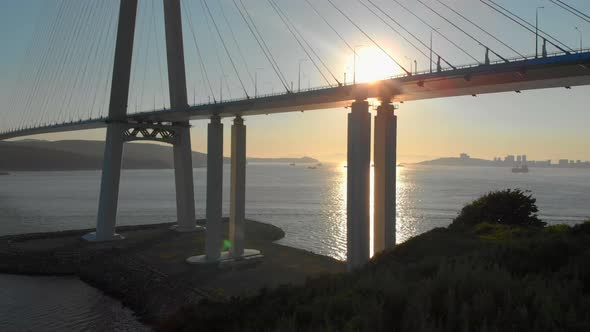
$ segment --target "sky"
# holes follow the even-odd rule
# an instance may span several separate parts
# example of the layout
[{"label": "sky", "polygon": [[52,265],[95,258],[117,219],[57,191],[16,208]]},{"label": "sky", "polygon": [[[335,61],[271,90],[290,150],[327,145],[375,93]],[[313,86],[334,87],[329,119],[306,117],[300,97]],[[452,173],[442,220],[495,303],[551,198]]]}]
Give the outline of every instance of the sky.
[{"label": "sky", "polygon": [[[398,161],[410,162],[465,153],[488,159],[509,154],[527,154],[529,160],[590,159],[590,113],[586,110],[590,100],[590,87],[575,87],[570,90],[556,89],[450,98],[411,102],[398,105]],[[205,8],[197,0],[183,0],[184,38],[189,100],[198,104],[220,96],[220,86],[224,99],[244,97],[239,77],[251,96],[255,88],[261,94],[285,90],[230,0],[207,1],[238,71],[236,75]],[[287,157],[310,156],[326,161],[342,161],[346,159],[347,109],[335,109],[298,113],[246,117],[248,155],[259,157]],[[2,0],[0,7],[0,84],[0,113],[16,119],[20,114],[17,106],[12,107],[14,91],[26,89],[18,80],[19,70],[30,65],[25,55],[34,38],[34,28],[55,18],[55,8],[62,0]],[[168,105],[161,0],[140,0],[129,107],[128,112],[144,111]],[[297,88],[301,62],[301,87],[323,86],[327,83],[299,46],[266,0],[243,0],[286,78]],[[353,80],[353,53],[303,0],[275,0],[339,80]],[[324,0],[310,0],[351,46],[358,47],[357,78],[364,81],[400,74],[401,69]],[[539,11],[539,27],[572,48],[579,48],[580,38],[589,35],[583,47],[590,47],[590,24],[566,12],[547,0],[496,1],[534,24],[536,6],[544,6]],[[419,71],[428,69],[428,59],[354,0],[337,0],[337,4],[402,66],[408,66],[416,59]],[[520,53],[530,55],[535,53],[535,37],[475,0],[440,0],[472,19]],[[469,56],[434,33],[433,49],[455,64],[469,64],[483,60],[483,48],[415,1],[398,0],[467,51]],[[78,45],[80,58],[95,55],[94,48],[106,50],[103,58],[108,59],[112,50],[108,33],[113,34],[116,17],[109,12],[117,2],[113,0],[99,0],[93,11],[105,10],[103,15],[87,13],[89,19],[80,19],[81,35],[92,36],[107,28],[103,45],[98,38],[81,38]],[[429,43],[431,30],[394,2],[387,0],[372,0],[425,43]],[[517,55],[440,6],[436,0],[423,0],[487,45],[509,58]],[[78,90],[61,87],[60,79],[47,83],[58,91],[74,91],[74,99],[66,105],[87,115],[88,98]],[[192,150],[205,152],[207,121],[192,121]],[[104,139],[104,130],[34,136],[43,139]],[[94,77],[98,86],[110,76],[106,63],[88,66],[89,88]],[[97,100],[97,114],[106,114],[107,93],[97,94],[87,94]],[[583,0],[564,1],[590,14],[590,2]],[[229,155],[231,119],[225,119],[225,153]],[[324,69],[324,75],[334,84],[329,72]],[[202,65],[199,60],[195,38],[202,57]],[[232,28],[225,23],[224,14]]]}]

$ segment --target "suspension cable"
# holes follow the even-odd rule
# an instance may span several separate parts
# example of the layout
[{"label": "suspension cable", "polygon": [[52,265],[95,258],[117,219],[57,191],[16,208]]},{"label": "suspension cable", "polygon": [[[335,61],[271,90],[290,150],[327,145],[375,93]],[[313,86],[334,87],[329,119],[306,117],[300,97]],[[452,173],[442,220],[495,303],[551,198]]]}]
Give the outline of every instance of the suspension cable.
[{"label": "suspension cable", "polygon": [[437,29],[435,28],[425,20],[408,8],[397,0],[392,0],[404,9],[409,13],[431,29],[436,33],[442,37],[458,49],[472,59],[478,63],[480,63],[480,61],[468,52],[463,48]]},{"label": "suspension cable", "polygon": [[284,87],[288,92],[290,91],[288,86],[287,81],[281,71],[274,57],[268,48],[265,41],[263,37],[259,32],[257,27],[255,23],[252,19],[247,9],[241,0],[239,0],[242,7],[241,9],[236,0],[232,0],[236,8],[246,24],[249,30],[257,42],[260,48],[273,69],[279,80]]},{"label": "suspension cable", "polygon": [[[443,61],[454,69],[457,69],[452,65],[448,61],[433,50],[415,35],[394,19],[380,7],[370,0],[366,0],[384,15],[416,40],[423,46],[428,49],[432,51],[432,53],[438,56]],[[394,31],[398,34],[405,40],[427,58],[430,58],[430,56],[426,54],[413,43],[404,36],[388,23],[373,10],[371,9],[364,3],[360,0],[358,1]],[[435,61],[430,59],[430,63],[435,63]]]},{"label": "suspension cable", "polygon": [[340,86],[340,82],[338,80],[322,60],[293,24],[277,5],[273,0],[267,0],[272,7],[296,40],[297,42],[324,79],[327,84],[331,86],[331,84],[319,66],[302,43],[301,40],[303,41],[315,56],[315,57],[319,59],[320,63],[326,68],[329,73]]},{"label": "suspension cable", "polygon": [[249,96],[244,84],[241,78],[231,54],[228,49],[224,39],[212,14],[206,0],[202,0],[208,13],[214,25],[216,31],[218,35],[226,53],[228,57],[241,86],[244,91],[247,98],[249,99]]},{"label": "suspension cable", "polygon": [[460,31],[471,39],[491,52],[501,59],[506,62],[510,62],[505,58],[503,57],[488,46],[482,42],[450,20],[438,12],[436,11],[430,6],[426,4],[421,0],[415,0],[417,1],[428,9],[435,14]]},{"label": "suspension cable", "polygon": [[561,1],[557,0],[549,0],[549,1],[563,9],[583,20],[589,23],[590,23],[590,16],[589,16],[569,5]]},{"label": "suspension cable", "polygon": [[[223,94],[223,88],[224,78],[227,78],[226,72],[222,63],[222,57],[220,56],[218,46],[215,39],[212,37],[214,33],[213,33],[209,19],[205,19],[210,38],[213,38],[213,48],[216,55],[215,58],[217,62],[220,69],[221,74],[220,81],[220,102]],[[231,99],[231,90],[228,81],[230,80],[225,80],[227,91]],[[202,8],[203,14],[206,10],[205,5],[205,0],[201,0],[200,3]]]},{"label": "suspension cable", "polygon": [[244,54],[237,40],[236,36],[232,27],[226,15],[225,11],[223,7],[223,1],[219,1],[219,7],[220,9],[225,22],[230,31],[233,40],[243,64],[246,71],[253,85],[255,84],[254,79],[248,67],[247,61],[245,59]]},{"label": "suspension cable", "polygon": [[[533,34],[538,34],[531,28],[535,28],[535,26],[509,10],[493,1],[494,0],[479,0],[483,3],[497,12],[510,19],[518,24]],[[537,30],[545,35],[544,39],[564,53],[569,54],[574,51],[571,48],[552,36],[540,29]],[[560,44],[569,50],[569,51],[557,45],[557,43]],[[549,39],[553,39],[556,43],[554,43]],[[495,4],[496,8],[489,3]],[[502,11],[496,7],[502,8]],[[515,16],[518,20],[514,18]],[[487,2],[485,1],[489,1],[490,3]]]},{"label": "suspension cable", "polygon": [[457,15],[463,19],[479,29],[481,31],[503,45],[504,46],[509,49],[513,52],[524,58],[525,56],[509,45],[484,28],[465,16],[458,11],[453,8],[449,5],[440,0],[434,0],[436,1]]},{"label": "suspension cable", "polygon": [[336,33],[336,34],[345,45],[354,53],[355,51],[354,49],[344,38],[332,24],[323,16],[309,0],[305,0],[306,2],[321,19],[330,27],[332,31]]},{"label": "suspension cable", "polygon": [[189,27],[191,31],[192,37],[196,50],[197,56],[199,60],[200,66],[203,73],[211,94],[211,95],[216,103],[216,98],[208,73],[207,68],[204,63],[204,60],[202,56],[201,50],[198,43],[196,34],[191,17],[192,17],[192,12],[191,14],[190,6],[185,5],[186,11],[183,11],[186,17],[189,24]]},{"label": "suspension cable", "polygon": [[412,75],[411,71],[409,71],[404,67],[392,56],[387,52],[369,35],[358,25],[345,13],[332,2],[332,0],[327,0],[332,6],[334,8],[343,16],[354,26],[367,38],[376,46],[387,56],[399,67],[409,76],[413,76]]}]

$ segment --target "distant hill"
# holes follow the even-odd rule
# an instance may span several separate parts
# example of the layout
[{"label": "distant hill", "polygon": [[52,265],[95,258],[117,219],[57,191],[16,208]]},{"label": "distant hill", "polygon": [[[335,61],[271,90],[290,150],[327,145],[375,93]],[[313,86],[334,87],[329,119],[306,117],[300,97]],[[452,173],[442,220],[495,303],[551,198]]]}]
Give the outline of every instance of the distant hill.
[{"label": "distant hill", "polygon": [[[10,142],[0,142],[0,170],[7,171],[47,171],[70,170],[94,170],[101,169],[105,142],[99,141],[71,140],[57,141],[29,140]],[[122,165],[123,169],[173,169],[173,152],[171,146],[141,143],[126,143],[124,147],[124,153]],[[206,167],[206,154],[198,152],[192,152],[192,160],[194,168]],[[305,157],[300,159],[284,159],[288,162],[318,162],[312,158]],[[255,158],[248,161],[265,162],[274,162],[282,159],[275,159]],[[225,157],[224,162],[229,163],[230,159]]]},{"label": "distant hill", "polygon": [[416,164],[422,165],[443,166],[495,166],[493,161],[475,158],[464,159],[452,157],[448,157],[446,158],[441,158],[433,160],[425,161]]}]

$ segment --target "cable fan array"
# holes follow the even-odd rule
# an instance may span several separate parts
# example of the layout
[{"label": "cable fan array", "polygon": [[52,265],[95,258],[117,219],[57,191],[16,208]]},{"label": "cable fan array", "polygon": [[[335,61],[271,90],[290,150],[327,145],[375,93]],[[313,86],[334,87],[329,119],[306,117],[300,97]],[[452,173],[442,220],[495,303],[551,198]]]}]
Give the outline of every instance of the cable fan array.
[{"label": "cable fan array", "polygon": [[[181,0],[188,92],[190,104],[220,103],[236,99],[253,98],[272,93],[294,93],[300,91],[302,77],[308,81],[308,88],[334,87],[352,83],[346,81],[347,63],[341,59],[358,58],[357,49],[361,44],[382,54],[385,60],[383,78],[395,75],[416,75],[419,69],[428,72],[454,69],[468,62],[483,65],[525,57],[532,45],[515,42],[512,31],[525,38],[541,39],[544,55],[549,50],[568,54],[577,52],[548,28],[541,28],[499,0],[481,0],[471,3],[468,11],[449,0],[307,0],[299,2],[284,0]],[[119,3],[111,0],[46,0],[40,12],[27,50],[21,59],[21,67],[12,79],[12,93],[2,103],[0,133],[106,118],[108,111]],[[128,114],[170,109],[162,0],[139,0],[131,75]],[[556,10],[583,23],[590,23],[590,16],[569,1],[549,0]],[[488,23],[476,16],[475,12],[488,14]],[[511,31],[509,36],[500,26],[509,24]]]}]

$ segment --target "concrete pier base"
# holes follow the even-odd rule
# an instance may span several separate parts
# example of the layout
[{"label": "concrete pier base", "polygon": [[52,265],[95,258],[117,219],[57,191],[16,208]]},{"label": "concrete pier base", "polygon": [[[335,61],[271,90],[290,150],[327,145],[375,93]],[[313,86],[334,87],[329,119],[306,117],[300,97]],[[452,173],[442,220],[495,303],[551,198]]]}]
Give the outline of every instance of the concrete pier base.
[{"label": "concrete pier base", "polygon": [[375,119],[374,142],[374,210],[373,218],[374,222],[373,237],[373,250],[375,254],[394,246],[396,242],[396,157],[397,135],[397,119],[394,113],[394,106],[385,100],[377,109],[377,115]]},{"label": "concrete pier base", "polygon": [[211,122],[208,126],[207,170],[206,205],[206,252],[207,261],[213,262],[221,259],[222,239],[222,205],[223,197],[222,193],[223,181],[223,125],[219,116],[215,116],[211,118]]},{"label": "concrete pier base", "polygon": [[370,255],[370,143],[371,125],[368,101],[360,100],[352,104],[352,110],[348,117],[348,151],[347,156],[348,160],[347,177],[347,262],[349,271],[359,268],[369,261]]}]

